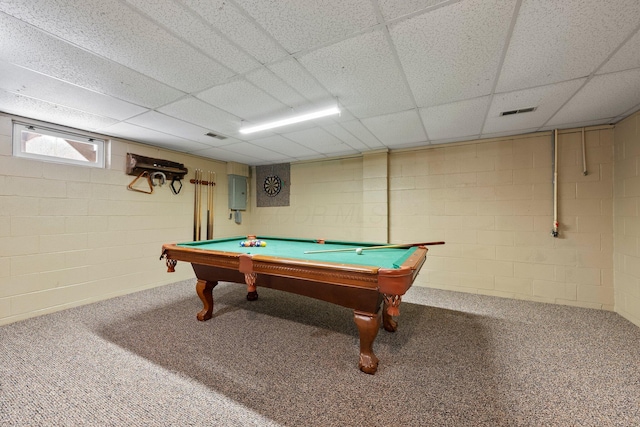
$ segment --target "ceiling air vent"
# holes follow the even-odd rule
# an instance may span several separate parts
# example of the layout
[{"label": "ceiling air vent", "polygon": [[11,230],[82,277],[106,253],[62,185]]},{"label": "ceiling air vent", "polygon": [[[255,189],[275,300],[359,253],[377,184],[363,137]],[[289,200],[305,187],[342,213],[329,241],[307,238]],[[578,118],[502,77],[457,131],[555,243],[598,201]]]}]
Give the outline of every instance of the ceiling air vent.
[{"label": "ceiling air vent", "polygon": [[506,111],[500,113],[500,116],[505,116],[517,114],[530,112],[535,111],[537,107],[529,107],[527,108],[518,109],[514,110]]},{"label": "ceiling air vent", "polygon": [[227,137],[213,133],[214,132],[210,132],[206,133],[206,136],[212,137],[217,139],[222,140],[226,139]]}]

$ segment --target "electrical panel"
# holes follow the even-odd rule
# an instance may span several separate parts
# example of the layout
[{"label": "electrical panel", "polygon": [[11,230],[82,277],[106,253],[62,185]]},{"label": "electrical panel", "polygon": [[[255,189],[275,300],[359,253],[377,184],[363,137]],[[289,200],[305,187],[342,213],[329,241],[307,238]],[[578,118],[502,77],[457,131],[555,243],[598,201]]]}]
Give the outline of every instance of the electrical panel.
[{"label": "electrical panel", "polygon": [[228,187],[229,203],[229,210],[246,210],[247,202],[247,177],[238,175],[227,175],[229,188]]}]

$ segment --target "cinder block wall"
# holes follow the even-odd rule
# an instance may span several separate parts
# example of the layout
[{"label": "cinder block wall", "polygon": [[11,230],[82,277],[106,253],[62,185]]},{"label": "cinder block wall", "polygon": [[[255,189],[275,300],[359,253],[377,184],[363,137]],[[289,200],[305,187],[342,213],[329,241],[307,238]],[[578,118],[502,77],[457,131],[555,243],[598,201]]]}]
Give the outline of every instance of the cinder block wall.
[{"label": "cinder block wall", "polygon": [[251,208],[249,221],[254,234],[264,235],[361,241],[368,240],[362,233],[363,216],[362,203],[363,181],[363,162],[361,157],[291,164],[289,185],[290,193],[290,206],[282,207],[256,207],[256,193],[255,172],[251,181]]},{"label": "cinder block wall", "polygon": [[586,129],[585,136],[588,175],[583,175],[581,129],[560,131],[558,145],[558,205],[560,232],[558,239],[550,235],[553,225],[553,201],[552,136],[550,132],[450,146],[444,146],[392,154],[390,172],[390,199],[391,237],[393,241],[445,240],[447,245],[432,247],[425,272],[418,277],[418,284],[438,288],[544,302],[612,310],[614,302],[612,257],[613,249],[612,213],[613,199],[613,131],[611,127]]},{"label": "cinder block wall", "polygon": [[552,160],[552,136],[550,132],[506,138],[375,154],[369,157],[291,164],[291,206],[279,208],[256,208],[254,196],[251,217],[252,228],[258,234],[369,241],[379,241],[387,235],[390,242],[397,243],[445,240],[447,245],[431,247],[427,261],[415,285],[529,300],[612,310],[614,305],[613,260],[613,128],[607,126],[586,129],[585,138],[588,175],[583,175],[581,129],[561,131],[559,137],[559,207],[560,237],[551,237],[553,213]]},{"label": "cinder block wall", "polygon": [[[0,324],[192,277],[190,266],[179,264],[177,273],[167,274],[158,257],[162,243],[192,239],[193,185],[186,184],[178,197],[165,188],[150,196],[125,190],[132,178],[124,174],[124,161],[127,151],[182,162],[189,168],[191,178],[195,167],[217,173],[215,236],[245,235],[251,233],[350,240],[404,242],[446,240],[446,246],[434,246],[416,285],[613,310],[615,265],[615,310],[639,325],[640,275],[637,271],[637,179],[640,138],[638,113],[613,127],[586,128],[587,177],[582,174],[581,129],[560,132],[559,149],[559,202],[560,238],[549,237],[552,224],[551,133],[545,133],[462,144],[448,145],[291,165],[291,206],[279,208],[256,208],[254,180],[250,179],[252,202],[240,225],[228,218],[226,164],[120,140],[111,141],[112,163],[109,169],[93,169],[14,158],[11,154],[11,119],[0,115]],[[614,133],[616,153],[614,214]]]},{"label": "cinder block wall", "polygon": [[[42,162],[12,156],[12,122],[9,117],[0,115],[0,325],[26,318],[193,277],[190,264],[179,263],[175,274],[167,274],[165,264],[159,260],[162,243],[192,240],[194,186],[188,183],[195,168],[216,172],[217,178],[214,230],[216,236],[246,234],[246,225],[238,225],[228,219],[226,164],[119,140],[111,141],[111,167],[101,169]],[[127,190],[127,185],[135,178],[125,174],[125,158],[127,152],[184,163],[190,172],[179,195],[174,195],[166,185],[158,188],[151,195]]]},{"label": "cinder block wall", "polygon": [[614,248],[615,300],[616,311],[640,327],[640,193],[640,113],[637,113],[617,124],[615,128],[615,181],[614,226],[615,250]]}]

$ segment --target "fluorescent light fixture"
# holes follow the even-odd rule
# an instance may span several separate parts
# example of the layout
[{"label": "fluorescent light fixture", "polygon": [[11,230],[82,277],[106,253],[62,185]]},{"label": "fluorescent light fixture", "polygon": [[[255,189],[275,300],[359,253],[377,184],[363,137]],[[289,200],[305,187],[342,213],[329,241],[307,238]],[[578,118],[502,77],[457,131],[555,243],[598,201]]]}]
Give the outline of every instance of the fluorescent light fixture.
[{"label": "fluorescent light fixture", "polygon": [[340,113],[340,109],[336,106],[330,108],[321,110],[315,112],[294,116],[289,118],[249,127],[240,129],[240,134],[248,134],[260,131],[274,128],[319,118]]}]

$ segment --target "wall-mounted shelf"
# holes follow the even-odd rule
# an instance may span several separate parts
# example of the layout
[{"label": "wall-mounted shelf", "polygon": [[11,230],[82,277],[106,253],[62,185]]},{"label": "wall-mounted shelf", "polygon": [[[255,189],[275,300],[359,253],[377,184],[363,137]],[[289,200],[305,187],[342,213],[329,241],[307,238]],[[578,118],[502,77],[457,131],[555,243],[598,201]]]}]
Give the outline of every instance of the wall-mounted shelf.
[{"label": "wall-mounted shelf", "polygon": [[188,169],[184,167],[184,164],[161,159],[154,158],[128,153],[127,152],[126,165],[126,174],[134,176],[139,176],[146,171],[151,175],[155,172],[162,172],[168,181],[178,180],[182,180],[188,172]]}]

